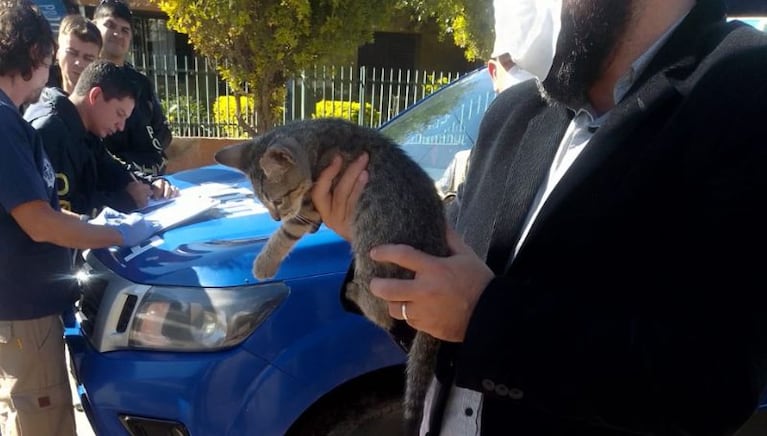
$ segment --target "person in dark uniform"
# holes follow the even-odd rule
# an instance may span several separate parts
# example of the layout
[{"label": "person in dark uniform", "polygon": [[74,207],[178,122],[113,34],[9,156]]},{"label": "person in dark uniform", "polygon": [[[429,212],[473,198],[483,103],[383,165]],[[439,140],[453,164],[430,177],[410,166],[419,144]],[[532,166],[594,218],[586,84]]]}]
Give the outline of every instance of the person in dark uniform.
[{"label": "person in dark uniform", "polygon": [[[105,205],[124,212],[128,212],[146,206],[150,198],[160,199],[175,195],[177,191],[165,178],[146,175],[131,165],[118,159],[106,149],[98,131],[88,131],[82,121],[93,117],[92,111],[94,107],[88,99],[78,98],[80,105],[75,107],[71,101],[75,87],[84,69],[98,58],[102,45],[101,33],[94,23],[81,15],[68,15],[63,20],[59,29],[57,59],[59,74],[58,82],[54,83],[50,80],[39,101],[25,109],[25,117],[41,134],[45,148],[56,172],[57,186],[61,207],[77,213],[95,216]],[[135,89],[131,82],[131,77],[124,67],[120,67],[119,74],[125,84],[120,86],[111,85],[112,89],[118,88],[121,93],[127,92],[128,86]],[[100,80],[113,81],[101,74]],[[109,76],[117,74],[114,70]]]},{"label": "person in dark uniform", "polygon": [[165,150],[171,142],[172,135],[167,121],[150,79],[125,61],[131,46],[132,34],[132,13],[127,4],[119,0],[104,0],[99,3],[94,12],[93,19],[101,32],[103,41],[101,57],[111,61],[118,65],[125,65],[130,70],[131,78],[138,86],[139,91],[134,112],[128,120],[124,131],[104,139],[108,149],[120,159],[131,164],[146,174],[158,176],[165,172],[167,161]]},{"label": "person in dark uniform", "polygon": [[26,110],[24,117],[39,133],[56,173],[57,187],[61,207],[76,213],[94,216],[106,205],[110,205],[114,196],[123,192],[129,193],[134,202],[126,208],[114,207],[119,210],[129,211],[145,206],[150,198],[161,199],[175,195],[175,189],[164,179],[158,178],[150,184],[143,183],[118,160],[105,149],[102,139],[123,129],[128,118],[135,105],[136,89],[126,69],[104,60],[96,60],[83,70],[75,87],[69,95],[58,88],[46,88],[39,101]]}]

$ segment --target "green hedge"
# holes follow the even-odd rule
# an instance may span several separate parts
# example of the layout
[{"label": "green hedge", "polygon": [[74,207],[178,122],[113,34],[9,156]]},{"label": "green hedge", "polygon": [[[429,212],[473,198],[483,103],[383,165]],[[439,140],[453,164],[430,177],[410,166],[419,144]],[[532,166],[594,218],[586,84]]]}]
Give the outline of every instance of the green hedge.
[{"label": "green hedge", "polygon": [[163,112],[172,128],[181,129],[181,134],[188,134],[187,131],[193,129],[204,130],[208,131],[208,127],[204,125],[208,119],[208,110],[207,106],[196,98],[182,95],[177,97],[173,96],[161,101]]},{"label": "green hedge", "polygon": [[[315,112],[311,118],[341,118],[349,120],[356,123],[359,120],[360,106],[359,102],[355,102],[332,100],[321,100],[315,104]],[[372,116],[372,126],[378,126],[381,118],[380,112],[374,109],[371,104],[366,103],[364,107],[364,117],[363,124],[367,125],[371,124],[371,114]]]},{"label": "green hedge", "polygon": [[[220,96],[214,101],[213,108],[213,118],[215,123],[219,126],[223,135],[227,137],[238,138],[250,137],[239,125],[236,116],[236,103],[235,96]],[[240,96],[241,111],[245,117],[245,122],[253,122],[248,117],[252,118],[254,111],[254,98],[251,96]]]}]

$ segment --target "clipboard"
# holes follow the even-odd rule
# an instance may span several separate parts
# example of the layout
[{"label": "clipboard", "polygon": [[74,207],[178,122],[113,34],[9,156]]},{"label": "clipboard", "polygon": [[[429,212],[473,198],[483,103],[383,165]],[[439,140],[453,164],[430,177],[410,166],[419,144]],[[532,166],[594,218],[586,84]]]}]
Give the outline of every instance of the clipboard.
[{"label": "clipboard", "polygon": [[205,213],[213,209],[219,204],[218,200],[206,196],[183,194],[168,201],[151,206],[140,211],[142,213],[145,220],[158,224],[160,231],[168,230]]}]

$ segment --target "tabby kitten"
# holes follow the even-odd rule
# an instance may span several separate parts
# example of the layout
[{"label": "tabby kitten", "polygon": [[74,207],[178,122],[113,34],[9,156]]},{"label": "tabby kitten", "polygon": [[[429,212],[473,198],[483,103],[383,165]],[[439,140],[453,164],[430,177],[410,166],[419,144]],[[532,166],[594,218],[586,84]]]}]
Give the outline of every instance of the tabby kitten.
[{"label": "tabby kitten", "polygon": [[[283,220],[280,229],[272,234],[265,247],[254,262],[254,275],[260,279],[274,276],[281,262],[296,242],[306,233],[316,231],[322,221],[311,200],[311,189],[319,174],[328,166],[335,155],[343,156],[344,168],[364,152],[369,154],[368,172],[369,179],[358,202],[351,228],[354,257],[354,279],[347,285],[346,296],[357,305],[365,316],[384,329],[391,330],[396,320],[389,316],[386,303],[370,293],[368,287],[371,278],[380,277],[412,279],[414,273],[396,265],[373,262],[369,257],[370,248],[384,244],[407,244],[433,255],[448,256],[449,251],[445,237],[446,228],[442,203],[431,178],[396,144],[376,130],[356,125],[340,119],[319,119],[294,122],[277,128],[246,142],[230,146],[216,153],[216,161],[245,172],[252,182],[255,193],[275,220]],[[422,332],[417,332],[408,356],[404,411],[407,429],[416,430],[420,422],[425,395],[432,377],[438,344],[437,340]]]}]

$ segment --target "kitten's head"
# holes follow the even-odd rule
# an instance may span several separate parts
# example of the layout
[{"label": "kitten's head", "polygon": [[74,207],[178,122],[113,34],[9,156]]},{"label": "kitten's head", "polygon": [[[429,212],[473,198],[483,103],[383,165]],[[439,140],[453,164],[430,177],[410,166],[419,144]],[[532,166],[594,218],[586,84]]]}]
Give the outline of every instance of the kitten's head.
[{"label": "kitten's head", "polygon": [[232,145],[219,150],[215,155],[216,162],[244,171],[251,180],[255,194],[268,210],[273,219],[278,220],[291,218],[298,215],[307,196],[313,185],[308,157],[305,149],[293,137],[278,135],[265,135],[246,142]]}]

